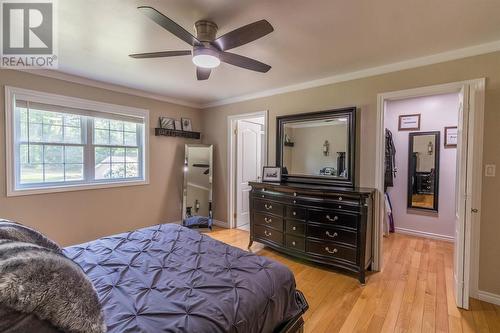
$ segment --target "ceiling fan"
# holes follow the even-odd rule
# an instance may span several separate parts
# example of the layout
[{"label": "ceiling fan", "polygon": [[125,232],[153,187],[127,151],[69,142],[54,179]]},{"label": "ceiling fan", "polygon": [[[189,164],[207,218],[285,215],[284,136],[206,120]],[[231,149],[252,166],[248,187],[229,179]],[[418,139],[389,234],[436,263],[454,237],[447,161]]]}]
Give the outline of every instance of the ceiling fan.
[{"label": "ceiling fan", "polygon": [[150,6],[141,6],[137,8],[155,22],[180,39],[192,46],[192,50],[170,51],[132,54],[128,55],[133,58],[154,58],[192,55],[192,61],[197,67],[196,73],[198,80],[206,80],[210,77],[211,69],[218,66],[223,62],[246,69],[264,73],[268,72],[271,68],[271,66],[247,57],[232,53],[226,51],[251,42],[271,33],[274,29],[268,21],[262,20],[244,26],[216,38],[218,27],[214,22],[203,20],[197,21],[195,24],[196,38],[191,34],[172,20]]}]

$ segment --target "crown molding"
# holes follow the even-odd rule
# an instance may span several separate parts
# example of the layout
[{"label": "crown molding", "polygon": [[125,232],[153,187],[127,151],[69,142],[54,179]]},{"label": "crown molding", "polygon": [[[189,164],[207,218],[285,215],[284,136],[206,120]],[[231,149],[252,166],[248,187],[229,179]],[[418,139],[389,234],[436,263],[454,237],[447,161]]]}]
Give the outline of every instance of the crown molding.
[{"label": "crown molding", "polygon": [[201,105],[201,108],[208,108],[241,102],[301,90],[342,82],[404,70],[455,60],[494,52],[500,51],[500,40],[492,42],[454,50],[444,52],[385,65],[365,69],[348,73],[336,75],[314,80],[249,94],[229,98]]},{"label": "crown molding", "polygon": [[241,102],[301,90],[368,77],[435,64],[470,57],[500,51],[500,40],[492,42],[444,52],[385,65],[374,67],[352,72],[330,76],[323,78],[299,83],[262,91],[255,93],[242,95],[207,103],[200,104],[132,88],[82,77],[58,71],[50,70],[29,70],[17,69],[20,71],[70,82],[113,91],[161,101],[197,109],[203,109]]},{"label": "crown molding", "polygon": [[200,104],[190,102],[183,100],[170,97],[141,90],[105,82],[65,73],[60,71],[40,69],[33,70],[17,69],[19,71],[41,76],[57,79],[65,81],[108,90],[121,93],[142,97],[161,101],[179,105],[198,109],[202,107]]}]

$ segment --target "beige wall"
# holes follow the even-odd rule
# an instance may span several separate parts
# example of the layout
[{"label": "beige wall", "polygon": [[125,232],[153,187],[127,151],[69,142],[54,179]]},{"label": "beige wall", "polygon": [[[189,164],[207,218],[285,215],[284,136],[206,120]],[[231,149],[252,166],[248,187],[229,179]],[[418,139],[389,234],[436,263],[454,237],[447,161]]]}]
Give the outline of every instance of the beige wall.
[{"label": "beige wall", "polygon": [[[180,221],[181,217],[182,170],[184,155],[184,144],[188,142],[195,143],[197,141],[170,137],[155,137],[153,128],[157,126],[158,116],[187,117],[192,119],[194,130],[201,130],[200,111],[181,106],[159,101],[105,90],[10,70],[0,70],[0,163],[0,217],[12,219],[36,228],[63,245],[73,244],[94,239],[106,235],[164,222]],[[6,197],[5,164],[5,136],[4,89],[5,85],[88,99],[115,104],[150,109],[150,184],[146,185],[92,190],[12,197]]]},{"label": "beige wall", "polygon": [[[375,174],[374,163],[375,159],[376,105],[378,93],[412,88],[483,77],[487,77],[485,115],[484,163],[500,164],[500,148],[498,130],[500,126],[500,52],[464,59],[366,78],[263,98],[207,109],[203,113],[206,143],[215,144],[214,165],[215,219],[226,220],[227,210],[227,131],[220,128],[227,125],[226,116],[231,115],[265,110],[269,110],[269,166],[275,162],[275,136],[276,116],[355,105],[360,109],[358,131],[358,150],[357,167],[359,171],[358,183],[362,186],[374,186]],[[497,209],[500,205],[500,178],[496,177],[483,182],[483,191],[480,258],[480,289],[500,295],[500,244],[497,240],[500,234],[500,224]]]}]

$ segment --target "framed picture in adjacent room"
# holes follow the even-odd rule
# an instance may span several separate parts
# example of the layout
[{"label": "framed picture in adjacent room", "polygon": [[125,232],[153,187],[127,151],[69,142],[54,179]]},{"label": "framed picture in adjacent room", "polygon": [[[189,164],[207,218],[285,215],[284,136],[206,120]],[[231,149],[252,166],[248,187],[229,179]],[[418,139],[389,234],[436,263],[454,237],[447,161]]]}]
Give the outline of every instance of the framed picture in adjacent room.
[{"label": "framed picture in adjacent room", "polygon": [[421,115],[419,114],[410,114],[408,115],[399,115],[398,130],[401,131],[420,130],[420,125]]},{"label": "framed picture in adjacent room", "polygon": [[281,168],[279,167],[265,166],[263,168],[263,173],[262,180],[266,182],[281,182]]},{"label": "framed picture in adjacent room", "polygon": [[448,126],[450,127],[445,127],[444,132],[444,147],[447,148],[456,148],[458,143],[458,130],[457,126]]},{"label": "framed picture in adjacent room", "polygon": [[191,119],[187,118],[181,118],[182,128],[182,130],[187,131],[192,131],[192,126]]},{"label": "framed picture in adjacent room", "polygon": [[182,131],[182,127],[181,122],[180,120],[175,120],[174,124],[175,128],[175,130],[177,130]]},{"label": "framed picture in adjacent room", "polygon": [[160,128],[165,129],[175,130],[175,121],[173,118],[165,117],[161,117],[159,118]]}]

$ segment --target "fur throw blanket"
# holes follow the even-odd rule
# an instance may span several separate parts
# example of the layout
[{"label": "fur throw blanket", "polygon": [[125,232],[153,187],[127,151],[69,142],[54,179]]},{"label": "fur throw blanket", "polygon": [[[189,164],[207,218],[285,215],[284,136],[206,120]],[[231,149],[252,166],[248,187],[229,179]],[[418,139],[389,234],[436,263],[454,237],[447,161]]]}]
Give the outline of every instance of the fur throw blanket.
[{"label": "fur throw blanket", "polygon": [[2,219],[0,219],[0,239],[5,239],[23,242],[36,244],[40,246],[45,247],[54,251],[58,253],[62,253],[61,249],[58,244],[57,244],[39,232],[33,229],[18,223]]},{"label": "fur throw blanket", "polygon": [[[79,266],[63,255],[52,246],[46,247],[33,243],[20,242],[12,239],[1,239],[5,233],[0,238],[0,313],[9,313],[12,321],[12,310],[17,311],[19,317],[17,322],[24,320],[28,315],[49,323],[57,332],[80,333],[102,333],[107,331],[97,294],[91,282]],[[22,239],[31,238],[29,233],[22,235]],[[35,240],[45,242],[42,238],[34,237]],[[17,332],[11,328],[10,332]],[[13,230],[18,230],[16,226]]]}]

